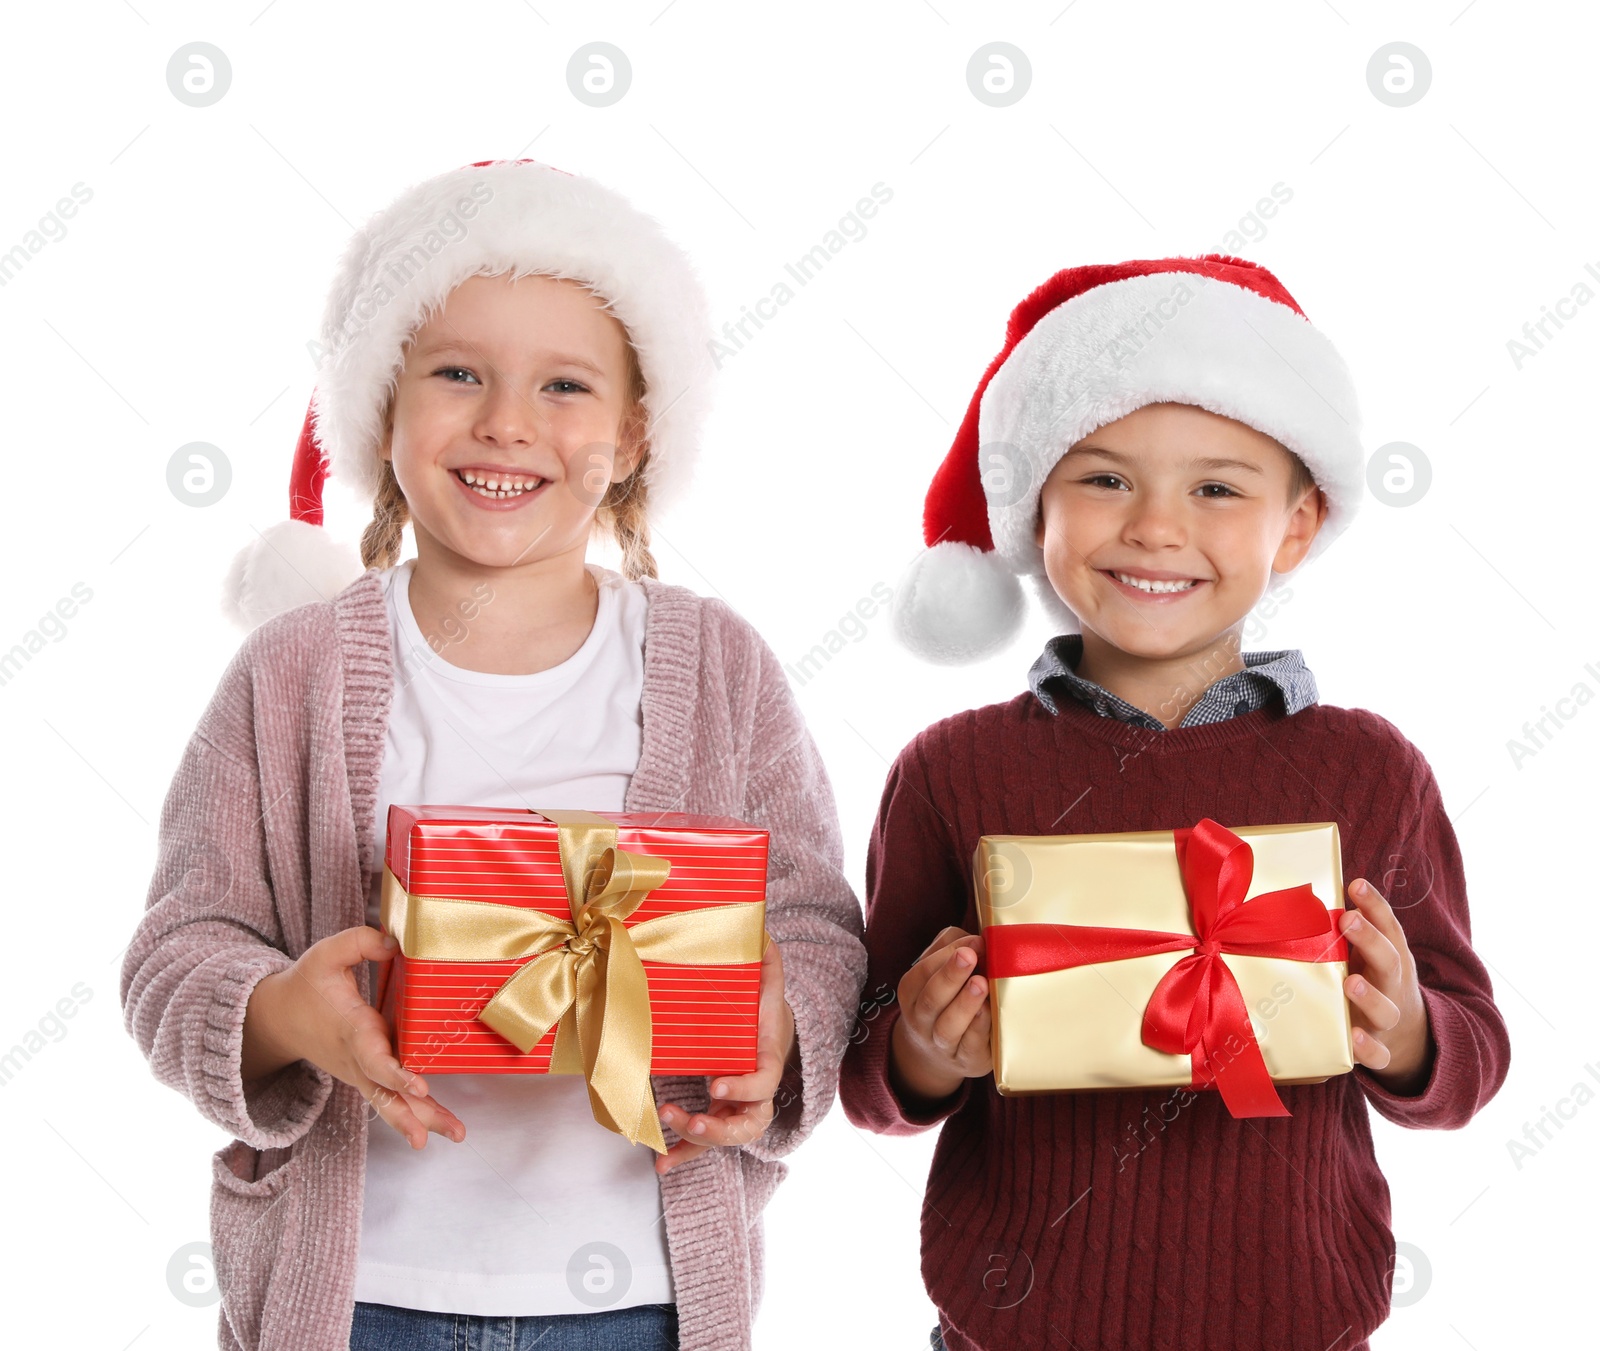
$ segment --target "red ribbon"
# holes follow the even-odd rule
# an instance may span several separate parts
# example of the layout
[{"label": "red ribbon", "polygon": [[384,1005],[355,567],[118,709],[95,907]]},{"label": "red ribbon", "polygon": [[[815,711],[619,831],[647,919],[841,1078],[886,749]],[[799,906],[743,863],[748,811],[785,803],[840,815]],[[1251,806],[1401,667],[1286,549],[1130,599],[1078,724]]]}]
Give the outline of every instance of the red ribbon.
[{"label": "red ribbon", "polygon": [[[1253,854],[1246,840],[1207,817],[1191,829],[1174,830],[1174,840],[1195,934],[1048,923],[987,926],[984,931],[987,973],[991,978],[1029,975],[1166,952],[1193,951],[1164,974],[1147,1003],[1142,1024],[1142,1041],[1158,1051],[1192,1056],[1192,1088],[1214,1084],[1233,1117],[1290,1116],[1275,1090],[1251,1027],[1242,992],[1222,953],[1314,961],[1346,961],[1348,948],[1336,921],[1342,910],[1326,908],[1308,884],[1258,895],[1245,904],[1253,872]],[[1228,1048],[1234,1038],[1242,1049]]]}]

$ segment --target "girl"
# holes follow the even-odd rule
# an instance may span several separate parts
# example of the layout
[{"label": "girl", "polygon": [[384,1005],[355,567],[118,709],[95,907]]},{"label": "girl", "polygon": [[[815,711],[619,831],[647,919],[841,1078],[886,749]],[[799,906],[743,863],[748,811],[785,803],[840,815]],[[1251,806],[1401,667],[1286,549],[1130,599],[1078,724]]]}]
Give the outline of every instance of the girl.
[{"label": "girl", "polygon": [[[237,1138],[213,1158],[212,1236],[224,1348],[449,1348],[486,1343],[521,1348],[747,1347],[762,1288],[760,1215],[795,1149],[829,1107],[865,969],[859,910],[846,879],[831,789],[775,657],[727,606],[655,580],[645,506],[682,485],[705,403],[707,308],[689,263],[649,219],[597,184],[527,161],[478,163],[422,183],[372,220],[351,243],[324,317],[322,374],[296,457],[291,521],[271,530],[234,565],[232,605],[248,621],[278,609],[286,581],[331,595],[263,623],[241,647],[191,740],[163,810],[157,871],[121,976],[125,1021],[157,1074]],[[373,1000],[374,978],[393,950],[376,926],[386,806],[396,801],[736,815],[771,832],[757,1070],[742,1076],[653,1079],[669,1149],[662,1157],[595,1124],[581,1076],[460,1075],[429,1082],[400,1068]],[[327,463],[374,496],[359,578],[345,587],[319,524]],[[615,535],[625,576],[585,561],[596,522]],[[410,521],[417,557],[399,564],[402,527]]]}]

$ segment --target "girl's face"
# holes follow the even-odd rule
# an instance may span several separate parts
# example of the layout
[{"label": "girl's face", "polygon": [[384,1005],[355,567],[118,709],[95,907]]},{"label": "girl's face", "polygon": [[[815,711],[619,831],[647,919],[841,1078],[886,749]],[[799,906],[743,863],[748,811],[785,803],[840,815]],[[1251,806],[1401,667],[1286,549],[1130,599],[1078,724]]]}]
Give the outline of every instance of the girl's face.
[{"label": "girl's face", "polygon": [[391,429],[383,449],[409,506],[421,560],[441,551],[483,568],[511,568],[585,550],[594,512],[610,483],[624,479],[638,460],[640,445],[618,446],[629,401],[630,356],[624,329],[590,290],[575,281],[532,275],[513,280],[503,275],[470,277],[451,292],[438,313],[416,330],[407,346],[392,404]]}]

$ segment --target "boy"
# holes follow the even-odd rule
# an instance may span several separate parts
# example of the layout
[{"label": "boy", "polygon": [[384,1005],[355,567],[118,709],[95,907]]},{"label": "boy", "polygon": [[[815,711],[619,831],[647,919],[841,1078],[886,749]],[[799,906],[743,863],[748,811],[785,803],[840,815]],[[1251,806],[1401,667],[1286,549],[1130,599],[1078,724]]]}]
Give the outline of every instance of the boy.
[{"label": "boy", "polygon": [[[1424,756],[1377,714],[1322,705],[1298,652],[1240,653],[1241,628],[1274,575],[1290,572],[1348,523],[1364,484],[1356,405],[1345,364],[1270,272],[1238,259],[1210,255],[1068,269],[1020,304],[926,501],[927,552],[896,596],[895,632],[930,660],[967,661],[1014,637],[1024,605],[1015,574],[1030,574],[1065,630],[1032,666],[1027,694],[938,722],[914,739],[892,766],[868,851],[868,997],[891,1005],[861,1024],[845,1061],[840,1097],[854,1124],[899,1135],[941,1124],[922,1217],[922,1274],[941,1316],[931,1344],[954,1351],[1221,1349],[1237,1351],[1358,1351],[1388,1313],[1394,1252],[1387,1187],[1374,1157],[1366,1104],[1401,1126],[1460,1128],[1499,1090],[1510,1048],[1483,964],[1472,951],[1461,857]],[[1230,825],[1337,821],[1351,908],[1345,917],[1355,1072],[1313,1085],[1278,1087],[1289,1116],[1234,1119],[1214,1091],[1131,1090],[999,1097],[991,1078],[989,1005],[970,869],[978,836],[1170,830],[1208,817]]]}]

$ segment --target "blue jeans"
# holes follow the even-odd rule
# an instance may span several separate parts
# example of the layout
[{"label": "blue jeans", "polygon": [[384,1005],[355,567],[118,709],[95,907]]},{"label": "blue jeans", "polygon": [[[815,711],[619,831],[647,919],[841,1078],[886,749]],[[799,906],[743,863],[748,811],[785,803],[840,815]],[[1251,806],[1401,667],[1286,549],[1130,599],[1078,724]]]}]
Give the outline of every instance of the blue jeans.
[{"label": "blue jeans", "polygon": [[678,1351],[677,1313],[675,1304],[650,1304],[589,1314],[493,1317],[430,1312],[356,1301],[349,1351],[530,1351],[537,1346],[538,1351]]}]

